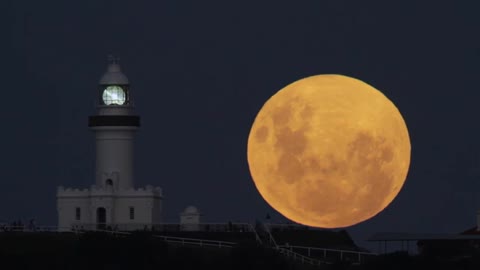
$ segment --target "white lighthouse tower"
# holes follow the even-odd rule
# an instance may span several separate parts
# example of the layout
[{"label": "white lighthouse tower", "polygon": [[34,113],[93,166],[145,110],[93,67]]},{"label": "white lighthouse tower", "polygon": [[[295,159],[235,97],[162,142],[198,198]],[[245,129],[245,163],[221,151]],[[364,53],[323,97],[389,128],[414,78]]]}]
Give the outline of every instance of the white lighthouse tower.
[{"label": "white lighthouse tower", "polygon": [[153,187],[149,185],[144,188],[134,189],[134,136],[140,125],[140,117],[135,115],[130,92],[130,85],[128,79],[121,71],[118,59],[110,57],[108,67],[106,72],[99,81],[98,98],[96,114],[89,117],[88,125],[95,137],[96,156],[95,169],[95,184],[88,189],[76,189],[57,187],[57,208],[60,228],[66,230],[74,228],[95,229],[116,228],[122,230],[132,230],[145,228],[161,221],[161,207],[162,193],[160,187]]},{"label": "white lighthouse tower", "polygon": [[124,189],[128,189],[133,187],[133,144],[134,136],[140,125],[140,117],[134,114],[129,91],[129,82],[127,78],[121,71],[118,61],[114,59],[110,59],[110,63],[106,72],[99,81],[99,98],[97,108],[97,114],[89,117],[89,127],[94,132],[96,141],[96,185],[103,188]]}]

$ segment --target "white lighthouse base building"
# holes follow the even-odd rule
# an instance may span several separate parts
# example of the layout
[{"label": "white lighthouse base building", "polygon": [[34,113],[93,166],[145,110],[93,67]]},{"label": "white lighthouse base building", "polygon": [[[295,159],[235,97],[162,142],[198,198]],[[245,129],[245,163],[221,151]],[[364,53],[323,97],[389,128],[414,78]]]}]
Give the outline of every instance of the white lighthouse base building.
[{"label": "white lighthouse base building", "polygon": [[162,212],[161,206],[162,192],[160,187],[145,186],[146,188],[119,190],[115,191],[110,187],[99,187],[93,186],[89,189],[75,189],[58,187],[57,194],[57,204],[59,220],[59,229],[64,231],[85,229],[86,230],[111,229],[126,231],[144,229],[150,229],[153,224],[162,222],[161,214]]}]

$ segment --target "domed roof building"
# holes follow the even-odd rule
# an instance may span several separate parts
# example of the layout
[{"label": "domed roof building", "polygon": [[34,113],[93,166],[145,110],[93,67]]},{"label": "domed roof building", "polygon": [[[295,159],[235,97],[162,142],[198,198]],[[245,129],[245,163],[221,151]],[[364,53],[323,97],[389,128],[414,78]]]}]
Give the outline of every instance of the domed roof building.
[{"label": "domed roof building", "polygon": [[200,213],[198,209],[194,206],[188,206],[188,208],[187,206],[183,212],[183,214],[198,214]]},{"label": "domed roof building", "polygon": [[200,228],[200,222],[201,214],[199,210],[194,206],[189,205],[191,206],[186,207],[182,213],[180,213],[180,226],[181,230],[186,231],[198,231]]}]

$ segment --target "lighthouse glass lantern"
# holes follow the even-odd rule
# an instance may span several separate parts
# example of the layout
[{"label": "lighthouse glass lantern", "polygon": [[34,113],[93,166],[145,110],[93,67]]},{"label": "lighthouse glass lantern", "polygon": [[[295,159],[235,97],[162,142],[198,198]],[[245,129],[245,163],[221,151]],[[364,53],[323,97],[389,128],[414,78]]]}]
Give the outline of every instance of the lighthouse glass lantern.
[{"label": "lighthouse glass lantern", "polygon": [[120,86],[116,85],[109,85],[103,90],[102,97],[103,104],[108,105],[124,105],[126,101],[126,93],[124,89]]},{"label": "lighthouse glass lantern", "polygon": [[127,77],[122,72],[119,63],[119,59],[111,56],[109,58],[109,63],[107,71],[101,78],[99,84],[99,102],[101,106],[130,106],[129,89],[129,82]]}]

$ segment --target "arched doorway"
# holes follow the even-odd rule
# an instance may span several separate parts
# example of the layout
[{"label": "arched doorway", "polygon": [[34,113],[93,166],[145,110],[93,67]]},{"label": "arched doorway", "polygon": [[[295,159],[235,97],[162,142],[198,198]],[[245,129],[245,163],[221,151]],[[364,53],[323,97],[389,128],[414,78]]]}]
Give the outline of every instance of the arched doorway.
[{"label": "arched doorway", "polygon": [[97,207],[96,217],[97,229],[99,229],[104,230],[106,227],[106,209],[103,207],[99,207],[98,209]]},{"label": "arched doorway", "polygon": [[113,186],[113,182],[112,179],[107,179],[106,182],[106,186],[108,187],[112,187]]}]

